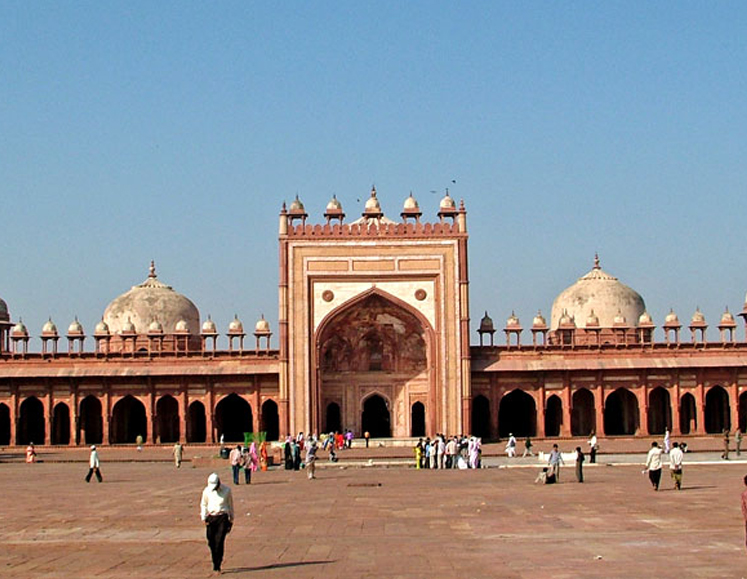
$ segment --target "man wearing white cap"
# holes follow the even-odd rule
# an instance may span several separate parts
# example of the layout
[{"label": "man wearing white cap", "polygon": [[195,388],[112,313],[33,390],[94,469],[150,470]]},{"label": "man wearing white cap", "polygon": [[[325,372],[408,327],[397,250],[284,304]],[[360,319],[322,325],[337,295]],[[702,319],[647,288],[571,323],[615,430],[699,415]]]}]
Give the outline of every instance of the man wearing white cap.
[{"label": "man wearing white cap", "polygon": [[100,472],[100,463],[95,444],[90,447],[91,451],[89,461],[89,470],[87,476],[85,477],[86,483],[90,482],[91,478],[94,473],[99,483],[102,482],[102,476]]},{"label": "man wearing white cap", "polygon": [[234,511],[231,490],[228,486],[222,485],[217,473],[212,473],[208,478],[206,486],[202,494],[200,507],[202,520],[206,525],[206,534],[212,557],[214,571],[220,571],[224,553],[224,544],[226,536],[231,530],[234,518]]}]

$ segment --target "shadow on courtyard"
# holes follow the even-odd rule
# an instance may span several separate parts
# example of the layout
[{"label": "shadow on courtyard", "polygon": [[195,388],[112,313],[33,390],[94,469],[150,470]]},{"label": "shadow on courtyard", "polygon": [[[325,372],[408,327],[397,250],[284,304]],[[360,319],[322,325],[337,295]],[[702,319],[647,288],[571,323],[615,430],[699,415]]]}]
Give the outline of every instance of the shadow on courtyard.
[{"label": "shadow on courtyard", "polygon": [[226,569],[221,572],[224,574],[232,574],[239,573],[260,571],[276,569],[297,567],[315,565],[323,565],[338,562],[335,560],[320,560],[318,561],[304,561],[281,563],[277,563],[253,567],[243,567],[232,569]]}]

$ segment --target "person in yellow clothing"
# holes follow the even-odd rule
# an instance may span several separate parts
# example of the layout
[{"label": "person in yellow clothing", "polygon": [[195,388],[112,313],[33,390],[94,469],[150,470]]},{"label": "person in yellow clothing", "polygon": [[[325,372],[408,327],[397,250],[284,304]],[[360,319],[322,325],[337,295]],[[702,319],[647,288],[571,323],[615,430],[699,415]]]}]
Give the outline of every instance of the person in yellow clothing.
[{"label": "person in yellow clothing", "polygon": [[419,469],[421,468],[423,452],[423,443],[421,438],[414,448],[415,462],[415,468]]}]

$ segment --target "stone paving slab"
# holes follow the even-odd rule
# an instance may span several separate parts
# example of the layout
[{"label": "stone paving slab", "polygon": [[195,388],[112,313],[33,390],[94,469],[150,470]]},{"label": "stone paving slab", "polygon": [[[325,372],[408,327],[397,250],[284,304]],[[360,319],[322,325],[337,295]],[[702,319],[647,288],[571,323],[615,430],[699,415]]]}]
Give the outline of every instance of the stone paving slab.
[{"label": "stone paving slab", "polygon": [[[686,467],[683,491],[671,490],[666,471],[660,492],[653,492],[639,465],[588,467],[584,485],[572,482],[573,468],[563,469],[560,485],[534,485],[537,468],[491,468],[474,471],[427,471],[398,468],[320,468],[317,480],[307,481],[305,473],[279,470],[256,474],[252,485],[235,486],[236,524],[228,539],[224,575],[260,577],[497,577],[520,578],[551,577],[747,577],[747,554],[739,499],[747,466],[723,462]],[[103,484],[83,482],[86,465],[73,462],[0,465],[0,512],[0,577],[207,577],[212,575],[198,504],[209,469],[184,467],[178,470],[166,462],[106,462],[106,451],[102,451]],[[224,481],[231,481],[226,467],[219,471]]]}]

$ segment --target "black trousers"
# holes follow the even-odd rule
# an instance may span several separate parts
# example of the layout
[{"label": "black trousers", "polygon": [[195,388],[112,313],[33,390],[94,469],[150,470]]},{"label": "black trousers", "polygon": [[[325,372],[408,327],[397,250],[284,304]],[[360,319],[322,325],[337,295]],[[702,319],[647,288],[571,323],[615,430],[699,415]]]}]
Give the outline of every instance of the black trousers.
[{"label": "black trousers", "polygon": [[661,476],[661,468],[656,470],[649,470],[649,478],[651,483],[654,488],[658,490],[660,482]]},{"label": "black trousers", "polygon": [[99,483],[102,482],[102,476],[98,467],[93,467],[89,469],[88,473],[85,478],[86,482],[90,482],[92,475],[95,473],[96,478]]},{"label": "black trousers", "polygon": [[216,515],[208,515],[207,519],[206,536],[211,553],[214,571],[220,570],[224,554],[224,546],[226,536],[230,530],[232,525],[229,520],[227,513],[220,513]]},{"label": "black trousers", "polygon": [[246,485],[251,483],[251,476],[252,472],[251,467],[247,466],[245,468],[244,466],[245,476],[245,481]]}]

